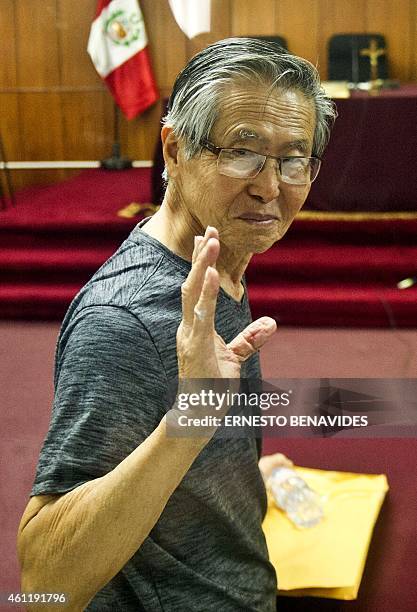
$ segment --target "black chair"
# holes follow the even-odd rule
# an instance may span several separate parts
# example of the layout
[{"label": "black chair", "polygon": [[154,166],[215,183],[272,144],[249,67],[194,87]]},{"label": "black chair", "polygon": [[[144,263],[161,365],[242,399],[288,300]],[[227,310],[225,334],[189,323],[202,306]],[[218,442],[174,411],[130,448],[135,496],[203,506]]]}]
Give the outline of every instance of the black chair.
[{"label": "black chair", "polygon": [[377,69],[377,78],[385,80],[389,78],[388,73],[388,65],[386,41],[384,36],[380,34],[338,34],[331,37],[328,44],[328,79],[337,81],[344,80],[355,83],[362,82],[368,82],[372,79],[371,72],[371,65],[369,56],[361,54],[361,51],[369,49],[372,39],[376,42],[377,48],[383,50],[384,54],[379,55]]}]

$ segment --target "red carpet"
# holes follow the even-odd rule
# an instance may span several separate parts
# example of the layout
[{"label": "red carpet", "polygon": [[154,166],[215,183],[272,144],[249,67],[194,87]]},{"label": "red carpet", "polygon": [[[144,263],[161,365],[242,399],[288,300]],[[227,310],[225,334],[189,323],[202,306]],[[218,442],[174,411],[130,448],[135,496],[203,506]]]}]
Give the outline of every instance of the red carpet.
[{"label": "red carpet", "polygon": [[[405,277],[417,275],[417,215],[353,215],[337,218],[319,213],[309,213],[295,222],[286,237],[268,252],[253,258],[247,273],[250,296],[254,316],[268,314],[284,325],[335,326],[412,327],[417,326],[417,288],[399,291],[395,284]],[[16,195],[17,205],[0,212],[0,318],[53,320],[62,318],[71,300],[79,289],[117,248],[144,213],[129,219],[118,216],[117,212],[132,202],[148,203],[151,199],[151,169],[133,169],[121,172],[89,170],[61,184],[25,189]]]},{"label": "red carpet", "polygon": [[[296,225],[284,239],[271,250],[253,258],[247,273],[251,303],[255,305],[257,313],[272,316],[281,324],[315,326],[414,327],[417,323],[417,287],[401,291],[395,286],[402,278],[417,275],[417,245],[407,244],[407,238],[403,237],[404,244],[389,244],[372,244],[372,236],[366,236],[367,244],[352,244],[347,238],[334,233],[327,236],[318,235],[310,228],[311,237],[307,237]],[[354,234],[352,239],[357,240],[358,236]]]},{"label": "red carpet", "polygon": [[[372,539],[358,600],[353,602],[304,598],[296,600],[280,596],[277,608],[278,612],[415,612],[417,595],[417,583],[414,576],[417,559],[417,498],[415,494],[415,465],[417,461],[417,445],[415,439],[299,439],[265,438],[264,453],[283,452],[300,465],[325,469],[387,474],[390,489],[380,514]],[[5,434],[0,438],[0,456],[3,492],[0,508],[0,523],[2,527],[2,553],[0,557],[0,592],[18,592],[20,587],[16,548],[17,527],[28,498],[41,444],[48,428],[53,390],[53,359],[59,323],[0,322],[0,355],[4,355],[0,372],[0,386],[2,398],[0,413]],[[282,328],[260,352],[264,375],[269,378],[413,377],[417,366],[417,340],[415,331],[302,329]],[[0,605],[0,612],[23,612],[23,608]]]}]

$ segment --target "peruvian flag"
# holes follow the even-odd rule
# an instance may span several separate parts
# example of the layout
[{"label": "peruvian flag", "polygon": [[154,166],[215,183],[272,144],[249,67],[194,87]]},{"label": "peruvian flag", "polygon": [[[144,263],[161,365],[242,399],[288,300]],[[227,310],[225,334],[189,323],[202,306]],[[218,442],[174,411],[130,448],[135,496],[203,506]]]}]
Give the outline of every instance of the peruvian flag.
[{"label": "peruvian flag", "polygon": [[137,0],[98,0],[96,15],[91,28],[87,49],[97,71],[110,90],[116,102],[128,119],[132,119],[153,104],[158,98],[158,92],[151,67],[148,49],[148,44],[143,17]]}]

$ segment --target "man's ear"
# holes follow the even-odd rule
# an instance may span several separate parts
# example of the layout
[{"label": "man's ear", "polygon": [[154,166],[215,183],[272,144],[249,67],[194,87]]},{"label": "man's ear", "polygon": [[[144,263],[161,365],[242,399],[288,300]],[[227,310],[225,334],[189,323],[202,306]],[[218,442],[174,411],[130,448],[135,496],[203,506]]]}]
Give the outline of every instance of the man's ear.
[{"label": "man's ear", "polygon": [[174,132],[172,127],[168,126],[163,126],[161,132],[161,138],[163,150],[163,155],[168,174],[171,177],[175,176],[178,164],[178,147],[179,145],[177,137]]}]

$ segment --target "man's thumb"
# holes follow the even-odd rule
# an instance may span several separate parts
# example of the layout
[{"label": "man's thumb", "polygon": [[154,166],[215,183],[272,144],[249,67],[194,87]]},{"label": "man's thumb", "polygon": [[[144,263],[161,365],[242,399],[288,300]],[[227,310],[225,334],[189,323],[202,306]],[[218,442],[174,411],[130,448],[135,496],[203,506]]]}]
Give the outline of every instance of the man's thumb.
[{"label": "man's thumb", "polygon": [[276,331],[277,327],[276,323],[272,318],[264,316],[250,324],[231,341],[228,346],[234,353],[244,361],[263,346]]}]

